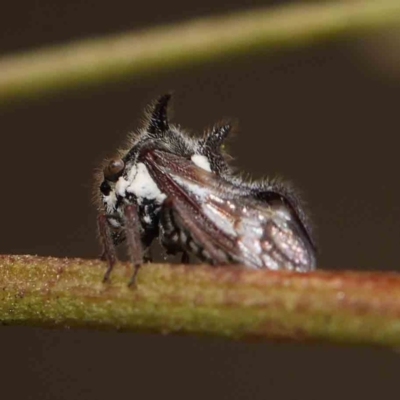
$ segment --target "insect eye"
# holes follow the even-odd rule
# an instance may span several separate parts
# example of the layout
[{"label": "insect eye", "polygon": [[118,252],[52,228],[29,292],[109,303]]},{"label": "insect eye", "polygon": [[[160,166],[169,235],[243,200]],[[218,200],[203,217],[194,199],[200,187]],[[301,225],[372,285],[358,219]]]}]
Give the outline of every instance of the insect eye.
[{"label": "insect eye", "polygon": [[111,181],[116,181],[122,173],[125,167],[125,162],[121,159],[114,159],[109,162],[109,163],[104,169],[104,176],[106,180]]},{"label": "insect eye", "polygon": [[107,196],[109,195],[111,191],[111,187],[107,181],[103,181],[101,185],[100,186],[100,190],[103,195]]}]

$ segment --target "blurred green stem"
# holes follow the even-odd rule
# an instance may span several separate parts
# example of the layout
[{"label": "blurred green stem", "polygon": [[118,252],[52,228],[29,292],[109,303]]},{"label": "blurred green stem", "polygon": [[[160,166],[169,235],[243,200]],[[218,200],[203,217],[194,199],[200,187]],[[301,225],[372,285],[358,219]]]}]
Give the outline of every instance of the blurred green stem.
[{"label": "blurred green stem", "polygon": [[308,4],[288,4],[274,8],[269,7],[251,10],[229,15],[199,19],[172,25],[157,27],[140,32],[132,32],[100,38],[94,38],[8,56],[0,57],[0,103],[5,103],[13,99],[39,96],[50,92],[87,85],[97,85],[109,81],[115,81],[190,65],[208,62],[235,55],[248,55],[255,50],[264,52],[283,47],[306,45],[328,37],[365,31],[400,23],[400,0],[395,0],[339,1]]},{"label": "blurred green stem", "polygon": [[92,260],[45,258],[30,256],[0,256],[0,323],[36,326],[71,326],[145,331],[205,334],[241,339],[281,339],[299,341],[309,340],[331,342],[400,346],[400,274],[390,273],[320,272],[305,274],[283,272],[257,271],[232,267],[189,266],[161,264],[150,264],[143,266],[138,275],[137,287],[129,289],[127,284],[130,274],[128,266],[120,263],[112,275],[111,284],[103,284],[101,280],[104,270],[104,263]]}]

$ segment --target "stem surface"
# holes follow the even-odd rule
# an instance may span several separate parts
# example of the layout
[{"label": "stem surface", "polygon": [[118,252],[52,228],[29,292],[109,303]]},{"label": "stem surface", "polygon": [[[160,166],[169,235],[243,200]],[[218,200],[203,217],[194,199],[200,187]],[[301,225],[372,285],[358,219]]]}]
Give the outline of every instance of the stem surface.
[{"label": "stem surface", "polygon": [[45,258],[33,256],[0,256],[0,322],[6,324],[18,324],[38,326],[57,326],[105,328],[138,331],[172,332],[216,335],[229,338],[303,341],[307,340],[392,346],[400,346],[400,274],[390,273],[325,272],[319,271],[305,274],[285,272],[258,271],[232,267],[193,266],[161,264],[146,264],[140,269],[135,289],[126,287],[131,271],[127,264],[118,264],[111,276],[112,283],[103,284],[104,263],[96,260]]}]

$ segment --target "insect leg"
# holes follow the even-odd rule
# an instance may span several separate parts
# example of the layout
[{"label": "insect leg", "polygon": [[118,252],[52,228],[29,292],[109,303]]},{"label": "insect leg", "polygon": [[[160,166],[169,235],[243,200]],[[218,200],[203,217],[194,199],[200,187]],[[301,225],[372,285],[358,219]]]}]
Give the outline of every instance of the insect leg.
[{"label": "insect leg", "polygon": [[181,262],[182,264],[186,264],[190,263],[190,259],[189,254],[185,251],[183,251],[181,258]]},{"label": "insect leg", "polygon": [[112,237],[112,233],[106,217],[103,213],[98,216],[98,225],[99,233],[103,248],[102,259],[106,260],[108,264],[107,269],[103,278],[103,282],[109,281],[109,276],[111,272],[116,261],[116,254],[114,242]]},{"label": "insect leg", "polygon": [[144,251],[143,256],[143,263],[151,263],[153,260],[152,252],[150,247],[149,247]]},{"label": "insect leg", "polygon": [[143,261],[143,255],[142,250],[141,239],[140,234],[138,229],[139,223],[138,215],[136,206],[134,204],[130,204],[125,206],[124,210],[125,224],[125,232],[129,255],[133,266],[134,270],[133,274],[129,282],[129,286],[132,286],[135,282],[136,277],[139,269]]}]

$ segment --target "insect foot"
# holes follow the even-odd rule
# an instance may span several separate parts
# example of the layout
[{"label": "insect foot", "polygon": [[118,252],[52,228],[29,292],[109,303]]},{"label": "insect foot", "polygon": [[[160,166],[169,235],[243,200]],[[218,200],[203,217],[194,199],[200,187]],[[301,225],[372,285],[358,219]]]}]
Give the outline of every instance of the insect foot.
[{"label": "insect foot", "polygon": [[158,238],[168,254],[182,253],[182,260],[186,263],[191,255],[199,260],[213,265],[240,264],[246,268],[306,272],[316,268],[316,252],[308,218],[296,193],[289,186],[274,180],[265,180],[261,182],[248,182],[233,174],[228,162],[229,157],[224,151],[222,146],[231,129],[231,123],[216,125],[200,138],[190,137],[167,120],[167,108],[171,96],[167,94],[159,98],[149,109],[147,121],[143,129],[132,136],[128,149],[119,152],[120,156],[106,162],[96,184],[99,211],[98,224],[99,234],[103,248],[103,258],[108,262],[104,280],[108,280],[116,260],[116,246],[125,242],[133,269],[129,285],[134,285],[140,267],[154,239]]}]

